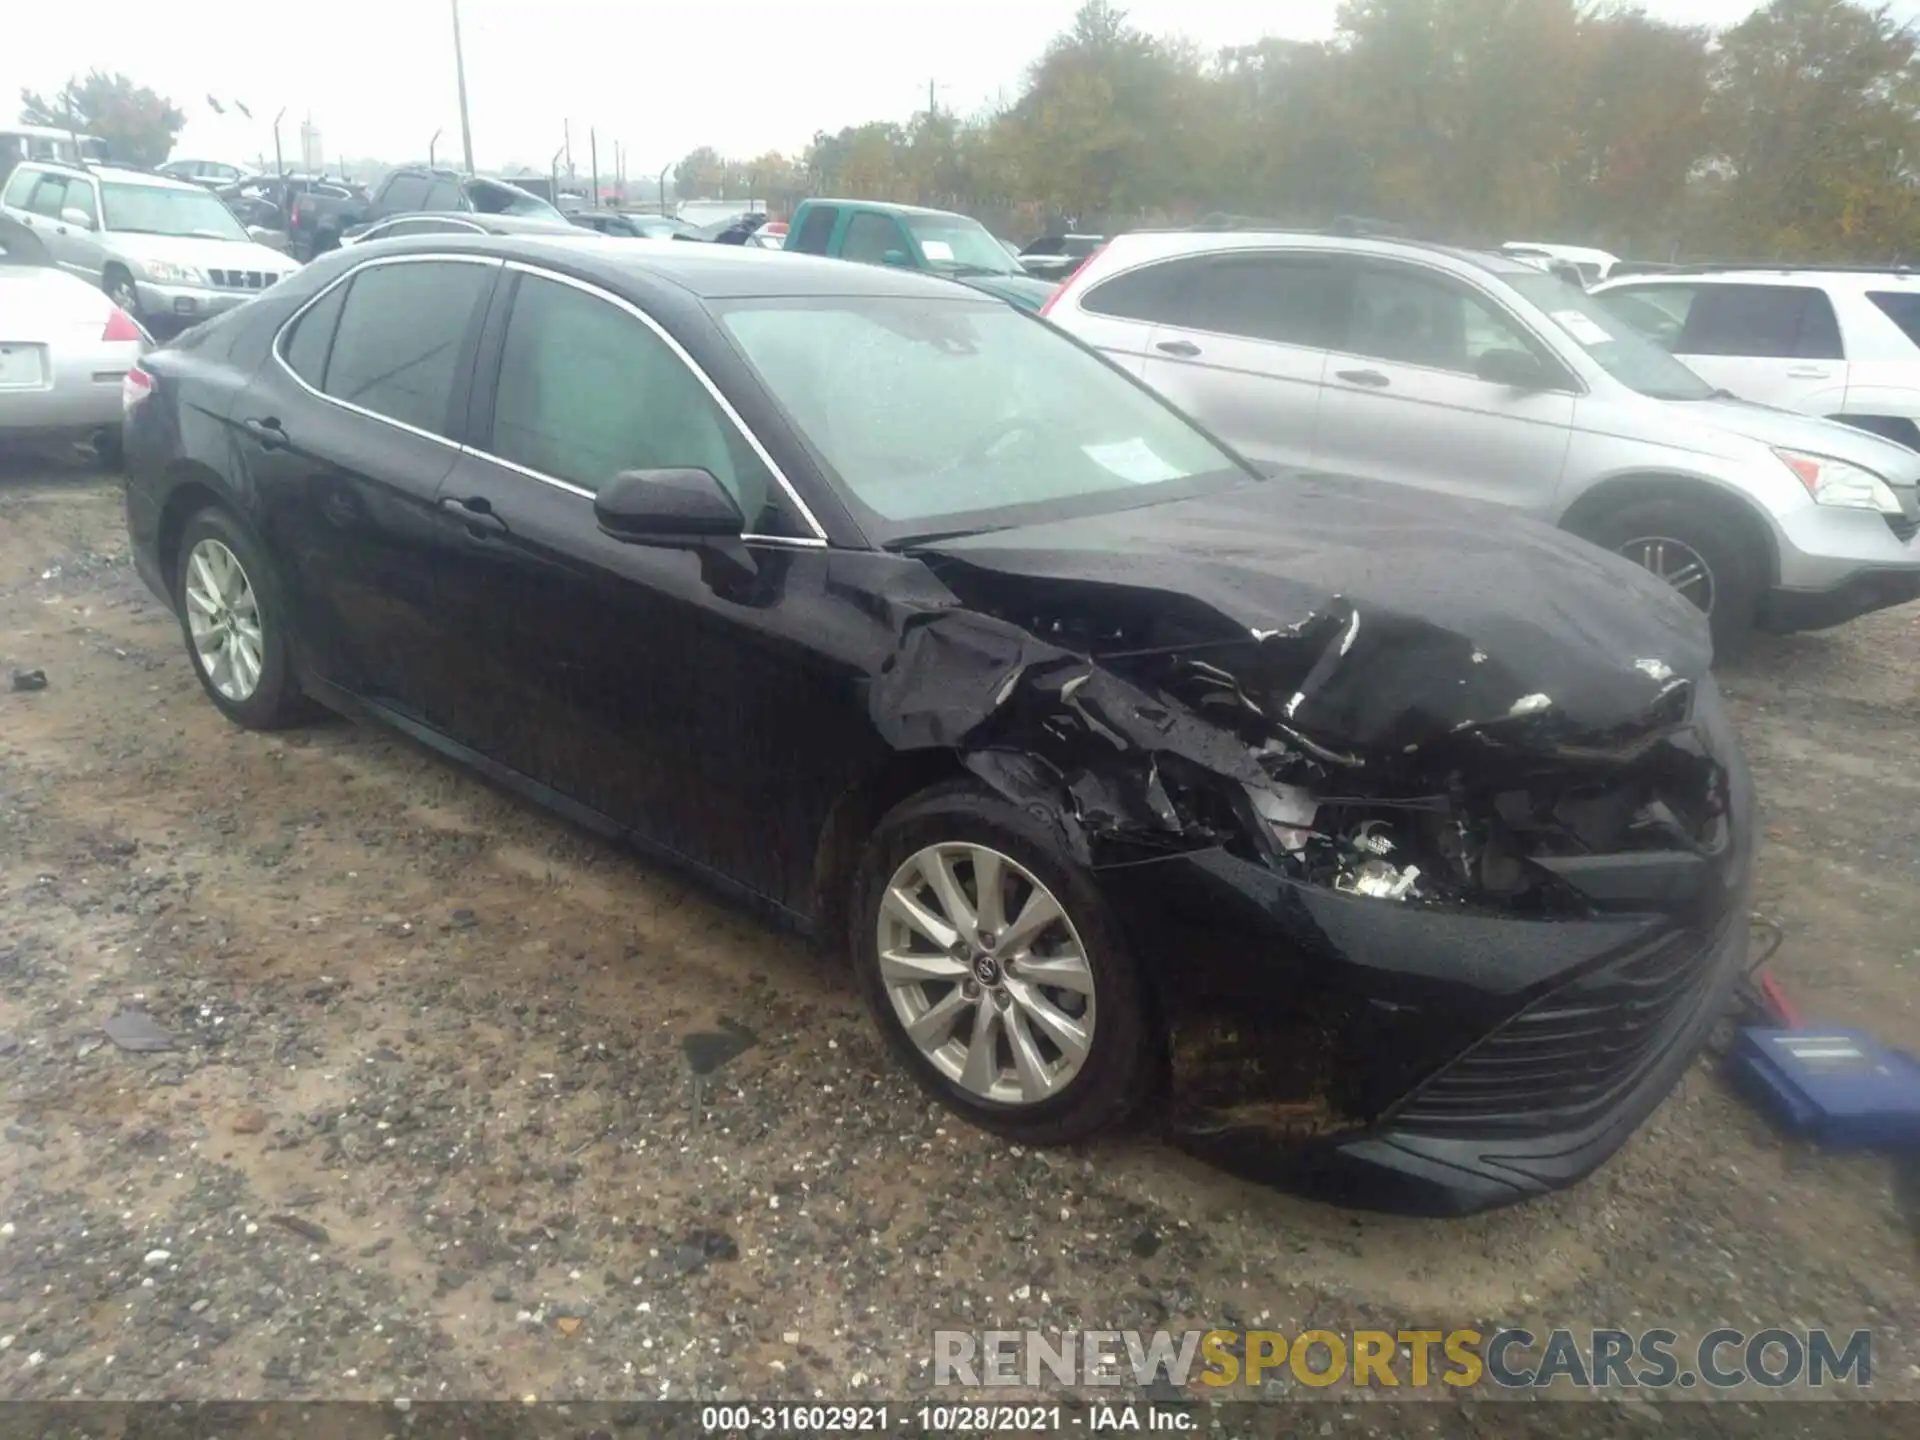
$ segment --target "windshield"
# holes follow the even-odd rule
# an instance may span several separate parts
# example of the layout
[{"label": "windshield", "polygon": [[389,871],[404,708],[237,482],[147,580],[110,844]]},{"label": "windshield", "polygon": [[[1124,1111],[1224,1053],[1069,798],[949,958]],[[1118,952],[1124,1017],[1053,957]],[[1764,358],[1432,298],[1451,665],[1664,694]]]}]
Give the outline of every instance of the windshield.
[{"label": "windshield", "polygon": [[1546,313],[1558,327],[1619,382],[1643,395],[1662,400],[1693,401],[1713,398],[1716,389],[1625,321],[1610,312],[1600,301],[1555,276],[1542,273],[1515,273],[1505,276],[1512,287]]},{"label": "windshield", "polygon": [[802,300],[745,299],[719,308],[724,326],[793,422],[834,472],[870,534],[886,545],[1126,508],[1259,479],[1175,411],[1049,326],[1004,304],[912,298],[828,297]]},{"label": "windshield", "polygon": [[243,227],[220,199],[203,189],[179,190],[157,186],[103,182],[101,188],[105,229],[115,232],[195,237],[243,242],[249,239]]},{"label": "windshield", "polygon": [[1002,245],[983,226],[962,217],[935,215],[931,216],[904,216],[903,220],[919,245],[930,267],[937,270],[1000,274],[1024,274]]}]

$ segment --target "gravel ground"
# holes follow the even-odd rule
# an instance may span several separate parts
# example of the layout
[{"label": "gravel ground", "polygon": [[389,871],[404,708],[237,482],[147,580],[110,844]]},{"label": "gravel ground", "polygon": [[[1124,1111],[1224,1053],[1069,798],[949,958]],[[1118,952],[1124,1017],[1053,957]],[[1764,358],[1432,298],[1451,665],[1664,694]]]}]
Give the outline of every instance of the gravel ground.
[{"label": "gravel ground", "polygon": [[[1063,1153],[1011,1148],[947,1119],[891,1068],[836,963],[388,735],[336,722],[269,738],[230,727],[200,695],[174,625],[129,567],[117,486],[71,463],[0,455],[0,1239],[0,1397],[905,1397],[926,1391],[933,1329],[1480,1326],[1871,1327],[1877,1396],[1920,1398],[1914,1187],[1883,1157],[1830,1155],[1777,1140],[1703,1062],[1640,1135],[1590,1182],[1546,1201],[1457,1223],[1355,1215],[1239,1183],[1145,1136]],[[1810,1013],[1918,1051],[1915,704],[1920,610],[1909,607],[1831,633],[1771,643],[1725,681],[1767,805],[1759,903],[1788,936],[1776,968]],[[102,1031],[123,1011],[152,1017],[176,1048],[129,1052]],[[44,692],[3,693],[14,668],[45,669]],[[733,1054],[700,1085],[689,1056]]]}]

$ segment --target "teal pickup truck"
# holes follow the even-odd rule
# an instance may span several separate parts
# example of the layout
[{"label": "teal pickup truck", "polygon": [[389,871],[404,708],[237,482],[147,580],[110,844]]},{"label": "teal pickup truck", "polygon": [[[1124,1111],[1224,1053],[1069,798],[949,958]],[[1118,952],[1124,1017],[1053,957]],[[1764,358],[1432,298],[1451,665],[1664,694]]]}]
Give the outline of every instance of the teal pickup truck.
[{"label": "teal pickup truck", "polygon": [[856,200],[810,199],[802,202],[791,218],[784,250],[868,263],[893,265],[950,278],[1030,311],[1037,311],[1059,286],[1024,273],[1017,260],[979,222],[959,214],[904,205]]}]

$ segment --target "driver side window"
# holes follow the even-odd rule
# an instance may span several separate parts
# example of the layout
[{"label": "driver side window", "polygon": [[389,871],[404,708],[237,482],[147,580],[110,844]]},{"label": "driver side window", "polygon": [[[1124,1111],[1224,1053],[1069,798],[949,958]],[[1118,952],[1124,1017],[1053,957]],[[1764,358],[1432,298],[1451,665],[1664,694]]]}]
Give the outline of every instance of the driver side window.
[{"label": "driver side window", "polygon": [[688,366],[648,325],[611,301],[571,285],[531,275],[521,275],[504,339],[489,449],[496,456],[592,493],[628,470],[698,468],[711,472],[737,501],[749,532],[782,535],[806,534],[790,524],[772,474]]},{"label": "driver side window", "polygon": [[862,212],[854,215],[848,225],[842,248],[842,259],[882,265],[889,251],[897,251],[904,255],[910,253],[905,238],[898,225],[891,217],[871,212]]},{"label": "driver side window", "polygon": [[1381,360],[1472,375],[1477,362],[1491,351],[1515,351],[1534,355],[1536,347],[1505,315],[1460,285],[1405,267],[1367,266],[1354,274],[1344,351]]}]

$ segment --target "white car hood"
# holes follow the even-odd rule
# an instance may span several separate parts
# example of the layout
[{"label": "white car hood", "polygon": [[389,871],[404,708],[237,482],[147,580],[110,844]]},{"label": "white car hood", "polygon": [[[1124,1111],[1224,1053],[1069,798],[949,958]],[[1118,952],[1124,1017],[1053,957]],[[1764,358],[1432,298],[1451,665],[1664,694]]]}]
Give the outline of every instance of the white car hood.
[{"label": "white car hood", "polygon": [[251,241],[229,241],[190,236],[170,236],[117,233],[111,236],[109,242],[113,250],[129,259],[144,263],[158,261],[200,269],[213,268],[267,271],[278,274],[290,273],[298,267],[289,257]]}]

